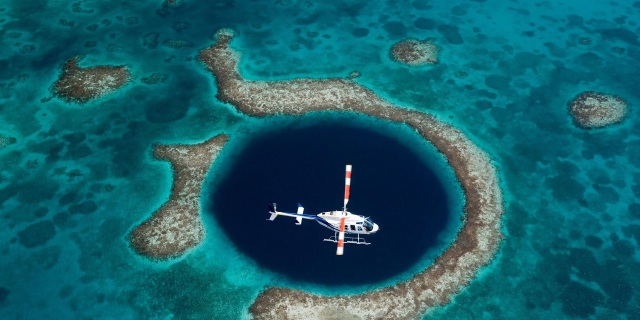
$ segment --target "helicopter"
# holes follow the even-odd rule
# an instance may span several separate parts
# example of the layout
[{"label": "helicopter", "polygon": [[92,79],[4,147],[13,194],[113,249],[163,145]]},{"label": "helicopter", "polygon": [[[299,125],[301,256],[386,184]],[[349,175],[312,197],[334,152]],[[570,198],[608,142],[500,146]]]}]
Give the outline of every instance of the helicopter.
[{"label": "helicopter", "polygon": [[[296,225],[301,225],[303,219],[307,219],[314,220],[324,227],[334,231],[334,235],[322,241],[325,241],[337,243],[336,255],[341,256],[344,252],[344,244],[360,244],[369,245],[361,235],[370,235],[380,230],[379,226],[371,220],[371,218],[355,214],[347,211],[347,204],[349,200],[352,166],[349,163],[346,167],[344,202],[342,210],[337,210],[322,212],[316,215],[304,214],[304,207],[298,203],[298,208],[296,213],[290,213],[277,211],[276,202],[268,205],[270,217],[266,220],[274,221],[279,216],[284,216],[296,218]],[[345,237],[345,234],[351,234],[356,236]]]}]

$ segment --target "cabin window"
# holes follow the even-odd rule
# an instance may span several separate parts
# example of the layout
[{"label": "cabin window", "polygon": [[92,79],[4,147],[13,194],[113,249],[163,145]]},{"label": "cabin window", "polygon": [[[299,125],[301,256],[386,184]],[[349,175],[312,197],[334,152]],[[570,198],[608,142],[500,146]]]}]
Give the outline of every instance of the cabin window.
[{"label": "cabin window", "polygon": [[353,231],[357,230],[356,229],[354,225],[350,225],[350,229]]},{"label": "cabin window", "polygon": [[359,225],[357,229],[359,230],[357,231],[362,231],[362,227],[360,226]]}]

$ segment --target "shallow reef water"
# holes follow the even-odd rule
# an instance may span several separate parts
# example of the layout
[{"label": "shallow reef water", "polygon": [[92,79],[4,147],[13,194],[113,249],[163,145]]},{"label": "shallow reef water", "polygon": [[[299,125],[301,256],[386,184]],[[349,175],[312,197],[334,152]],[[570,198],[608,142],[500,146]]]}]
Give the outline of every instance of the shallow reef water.
[{"label": "shallow reef water", "polygon": [[[563,319],[567,318],[640,319],[640,202],[639,137],[640,1],[346,1],[317,2],[301,0],[251,1],[177,1],[174,7],[159,1],[120,3],[105,1],[57,2],[28,0],[1,2],[0,8],[0,127],[0,319],[74,319],[193,318],[248,319],[248,308],[264,288],[276,285],[330,294],[358,292],[401,281],[428,265],[449,242],[461,215],[459,193],[448,169],[429,144],[412,139],[408,128],[346,115],[311,114],[300,118],[278,117],[253,118],[216,99],[217,88],[208,72],[196,58],[198,51],[212,44],[215,31],[230,27],[238,33],[232,44],[241,54],[240,72],[249,80],[345,77],[357,70],[355,81],[396,105],[428,113],[460,129],[489,154],[498,171],[506,210],[502,223],[505,238],[495,259],[447,305],[429,310],[424,319]],[[206,237],[202,244],[178,259],[152,262],[131,250],[127,234],[169,198],[172,178],[169,163],[152,158],[153,144],[197,143],[221,133],[230,134],[231,141],[208,175],[203,193]],[[344,163],[354,164],[351,210],[368,215],[381,224],[381,233],[369,237],[370,246],[346,246],[343,264],[336,260],[332,244],[320,241],[331,232],[307,220],[301,227],[288,220],[267,221],[266,204],[275,201],[282,210],[293,211],[298,201],[311,213],[341,208]],[[66,60],[82,55],[82,66],[125,65],[133,76],[128,84],[119,90],[81,105],[52,96],[51,88]],[[582,92],[591,90],[616,95],[628,102],[629,112],[623,122],[601,129],[579,129],[573,123],[566,103]],[[294,143],[309,152],[326,150],[349,157],[327,157],[315,171],[304,165],[271,166],[255,161],[244,163],[243,148],[256,141],[279,137],[290,144],[278,152],[277,143],[264,141],[260,154],[287,159],[308,154],[295,152]],[[439,46],[438,64],[413,68],[390,60],[390,46],[406,38],[427,39]],[[407,223],[387,215],[395,209],[412,213],[441,205],[443,232],[419,232],[426,216],[412,216],[411,233],[393,240],[392,226]],[[429,190],[395,187],[393,200],[388,186],[375,183],[397,178],[396,160],[404,168],[429,167],[433,176],[408,175],[418,182],[439,181],[443,186]],[[223,215],[226,207],[249,211],[243,219],[249,232],[244,239],[235,215]],[[338,278],[314,277],[325,268],[346,270]],[[381,141],[359,154],[347,154],[364,141]],[[309,265],[281,263],[292,256],[314,261]],[[446,192],[446,202],[427,203],[437,192]],[[268,260],[270,251],[279,256],[280,264],[270,266]],[[349,132],[345,137],[335,136],[335,128]],[[381,152],[385,157],[367,157],[368,152]],[[374,270],[377,260],[388,269]],[[312,146],[294,139],[313,140]],[[254,192],[244,199],[238,192]]]}]

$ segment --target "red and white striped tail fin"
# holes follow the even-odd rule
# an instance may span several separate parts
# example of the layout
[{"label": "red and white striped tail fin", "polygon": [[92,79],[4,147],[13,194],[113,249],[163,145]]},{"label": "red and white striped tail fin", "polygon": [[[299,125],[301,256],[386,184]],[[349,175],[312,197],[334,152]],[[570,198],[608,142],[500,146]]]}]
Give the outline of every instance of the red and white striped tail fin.
[{"label": "red and white striped tail fin", "polygon": [[350,191],[351,175],[352,169],[352,165],[348,164],[346,167],[345,185],[344,204],[343,211],[347,212],[346,211],[346,206],[349,200]]},{"label": "red and white striped tail fin", "polygon": [[337,244],[337,248],[336,255],[340,256],[343,255],[344,249],[345,221],[345,217],[342,217],[341,220],[340,224],[339,235]]}]

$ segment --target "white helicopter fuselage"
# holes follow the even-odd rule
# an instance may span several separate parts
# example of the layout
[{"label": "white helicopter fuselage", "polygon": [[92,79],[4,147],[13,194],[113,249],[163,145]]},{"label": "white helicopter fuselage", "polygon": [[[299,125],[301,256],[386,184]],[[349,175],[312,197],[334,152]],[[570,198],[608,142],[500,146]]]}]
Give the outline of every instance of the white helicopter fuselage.
[{"label": "white helicopter fuselage", "polygon": [[342,217],[345,217],[345,228],[343,232],[353,234],[371,234],[376,232],[380,229],[377,224],[372,222],[369,218],[349,212],[345,212],[337,210],[335,211],[329,211],[320,213],[316,216],[318,217],[317,222],[327,228],[333,231],[339,231]]},{"label": "white helicopter fuselage", "polygon": [[[338,210],[322,212],[316,215],[304,214],[304,209],[301,204],[298,204],[298,209],[296,213],[290,213],[277,211],[275,203],[268,204],[270,217],[267,219],[273,221],[279,216],[285,216],[295,218],[297,225],[301,225],[303,219],[311,219],[316,221],[323,226],[335,232],[333,236],[323,240],[326,241],[337,243],[336,255],[343,255],[343,249],[345,243],[370,245],[359,235],[368,235],[379,231],[379,226],[368,217],[361,216],[347,211],[347,204],[349,200],[352,166],[348,164],[345,169],[345,188],[343,210]],[[345,237],[345,234],[355,234],[355,237]]]},{"label": "white helicopter fuselage", "polygon": [[304,208],[300,204],[296,213],[290,213],[277,211],[275,204],[269,206],[271,217],[268,219],[273,221],[278,216],[286,216],[296,218],[297,224],[298,225],[302,224],[302,219],[307,219],[314,220],[323,226],[335,232],[339,232],[342,218],[345,220],[344,232],[348,234],[356,234],[360,235],[376,233],[379,229],[379,226],[370,219],[370,218],[355,214],[348,211],[339,210],[322,212],[316,215],[304,214]]}]

